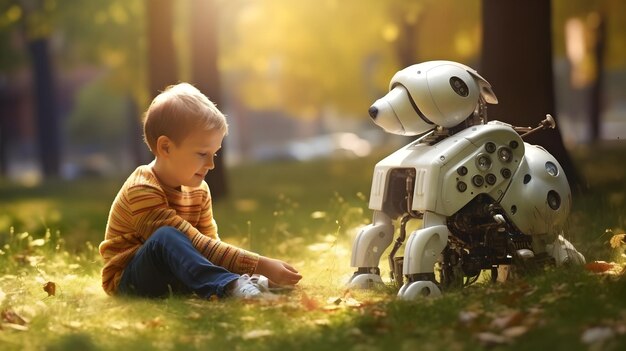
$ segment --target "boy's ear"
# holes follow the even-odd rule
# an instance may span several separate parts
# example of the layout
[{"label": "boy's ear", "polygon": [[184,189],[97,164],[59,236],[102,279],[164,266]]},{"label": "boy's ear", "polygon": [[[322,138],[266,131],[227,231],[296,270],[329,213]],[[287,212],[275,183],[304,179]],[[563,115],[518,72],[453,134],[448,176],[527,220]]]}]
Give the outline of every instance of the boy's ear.
[{"label": "boy's ear", "polygon": [[170,139],[166,136],[162,135],[157,138],[156,147],[156,153],[158,156],[167,157],[169,154],[172,143],[171,139]]}]

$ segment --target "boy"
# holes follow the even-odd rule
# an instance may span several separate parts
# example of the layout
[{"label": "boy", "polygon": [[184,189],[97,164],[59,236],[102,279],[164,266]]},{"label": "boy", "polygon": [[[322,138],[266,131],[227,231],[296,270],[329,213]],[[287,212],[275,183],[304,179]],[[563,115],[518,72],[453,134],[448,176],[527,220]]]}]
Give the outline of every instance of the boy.
[{"label": "boy", "polygon": [[[268,285],[294,286],[303,277],[289,264],[235,247],[220,241],[212,211],[210,191],[204,179],[207,172],[214,168],[214,158],[228,129],[225,117],[206,96],[190,84],[182,83],[169,87],[155,98],[146,112],[144,122],[144,139],[155,158],[150,164],[138,167],[126,181],[113,202],[109,216],[104,241],[98,246],[105,263],[102,272],[102,286],[109,295],[122,294],[152,297],[165,296],[171,293],[195,293],[203,298],[231,296],[247,298],[262,296]],[[251,278],[252,274],[260,275],[265,284]]]}]

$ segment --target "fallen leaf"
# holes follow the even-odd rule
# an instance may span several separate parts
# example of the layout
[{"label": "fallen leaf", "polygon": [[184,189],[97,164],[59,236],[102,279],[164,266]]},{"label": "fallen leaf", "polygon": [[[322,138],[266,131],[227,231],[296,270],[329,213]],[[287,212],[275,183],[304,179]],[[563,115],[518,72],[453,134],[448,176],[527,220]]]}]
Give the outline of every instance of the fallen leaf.
[{"label": "fallen leaf", "polygon": [[599,261],[595,261],[586,264],[585,269],[591,272],[601,274],[611,274],[615,275],[624,273],[622,267],[618,264],[614,262]]},{"label": "fallen leaf", "polygon": [[261,338],[273,335],[273,331],[265,329],[258,329],[247,332],[241,337],[246,340]]},{"label": "fallen leaf", "polygon": [[593,327],[588,329],[584,331],[581,337],[581,341],[586,344],[594,344],[601,343],[616,336],[612,328],[604,326],[599,327]]},{"label": "fallen leaf", "polygon": [[31,247],[40,247],[45,245],[45,240],[42,238],[38,239],[36,239],[28,243],[30,244],[27,244]]},{"label": "fallen leaf", "polygon": [[459,314],[458,319],[461,324],[465,325],[469,325],[475,322],[479,316],[479,313],[475,311],[460,311]]},{"label": "fallen leaf", "polygon": [[502,330],[515,326],[519,325],[523,320],[525,315],[520,311],[510,311],[493,319],[491,323],[492,327]]},{"label": "fallen leaf", "polygon": [[344,300],[345,305],[349,307],[361,307],[363,304],[359,301],[353,298],[349,297]]},{"label": "fallen leaf", "polygon": [[586,264],[585,267],[586,270],[596,273],[601,273],[606,271],[612,268],[613,265],[605,261],[595,261]]},{"label": "fallen leaf", "polygon": [[48,281],[48,282],[43,285],[43,289],[47,294],[48,292],[48,296],[55,296],[56,292],[56,283]]},{"label": "fallen leaf", "polygon": [[523,335],[528,332],[529,328],[526,326],[522,325],[518,325],[502,330],[502,335],[509,338],[516,338]]},{"label": "fallen leaf", "polygon": [[5,309],[0,312],[0,316],[2,320],[3,321],[9,323],[21,325],[25,325],[27,323],[26,322],[23,318],[13,311],[9,309]]},{"label": "fallen leaf", "polygon": [[300,300],[301,304],[306,310],[311,311],[316,309],[319,308],[319,302],[312,298],[311,298],[303,291],[301,294],[301,298]]},{"label": "fallen leaf", "polygon": [[338,305],[343,301],[340,297],[331,297],[327,299],[327,304],[331,304]]},{"label": "fallen leaf", "polygon": [[147,321],[141,322],[141,324],[144,327],[139,329],[143,329],[147,328],[150,329],[154,329],[159,327],[163,325],[163,319],[160,317],[159,316]]},{"label": "fallen leaf", "polygon": [[611,247],[614,248],[618,248],[626,244],[626,234],[622,233],[623,234],[619,234],[613,235],[609,241]]},{"label": "fallen leaf", "polygon": [[492,346],[505,344],[510,342],[510,339],[504,336],[497,334],[489,332],[484,332],[476,334],[476,336],[479,341],[487,346]]},{"label": "fallen leaf", "polygon": [[315,319],[317,320],[313,320],[312,323],[318,326],[329,326],[330,324],[330,320],[328,319]]},{"label": "fallen leaf", "polygon": [[[2,327],[6,327],[10,328],[14,330],[21,331],[28,331],[28,327],[24,325],[17,324],[11,323],[5,323],[1,324]],[[1,327],[0,329],[2,329]]]}]

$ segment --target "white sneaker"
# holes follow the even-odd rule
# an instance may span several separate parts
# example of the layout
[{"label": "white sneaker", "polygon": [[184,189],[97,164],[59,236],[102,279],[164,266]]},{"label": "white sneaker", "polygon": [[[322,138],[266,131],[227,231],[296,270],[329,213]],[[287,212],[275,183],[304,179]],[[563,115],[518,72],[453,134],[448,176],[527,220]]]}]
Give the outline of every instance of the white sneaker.
[{"label": "white sneaker", "polygon": [[234,297],[247,299],[248,298],[255,298],[262,297],[263,293],[256,284],[253,283],[249,275],[245,274],[239,277],[234,283],[234,284],[228,295]]},{"label": "white sneaker", "polygon": [[269,284],[269,279],[266,277],[262,275],[256,274],[252,274],[254,275],[250,276],[250,280],[257,288],[263,292],[268,292],[270,291]]},{"label": "white sneaker", "polygon": [[276,293],[289,292],[294,290],[294,286],[276,286],[270,287],[268,278],[262,275],[257,274],[253,274],[250,278],[251,282],[260,290],[264,293]]}]

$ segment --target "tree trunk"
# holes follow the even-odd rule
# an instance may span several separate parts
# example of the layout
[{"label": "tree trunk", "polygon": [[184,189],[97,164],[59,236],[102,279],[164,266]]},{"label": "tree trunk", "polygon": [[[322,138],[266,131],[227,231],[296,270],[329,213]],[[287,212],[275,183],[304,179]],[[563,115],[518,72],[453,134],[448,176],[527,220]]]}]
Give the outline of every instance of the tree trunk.
[{"label": "tree trunk", "polygon": [[148,57],[149,67],[148,71],[150,95],[155,97],[168,86],[177,83],[178,79],[176,53],[174,46],[172,35],[173,31],[173,2],[168,0],[146,0],[145,5],[147,9],[148,17]]},{"label": "tree trunk", "polygon": [[8,151],[9,125],[9,119],[14,115],[14,111],[11,110],[15,103],[15,96],[12,97],[9,89],[5,86],[0,86],[0,178],[8,176]]},{"label": "tree trunk", "polygon": [[29,40],[27,46],[32,60],[33,68],[33,83],[35,90],[36,122],[37,128],[39,154],[43,175],[46,177],[55,177],[59,175],[60,167],[60,157],[59,114],[56,92],[56,82],[48,44],[48,38],[43,37]]},{"label": "tree trunk", "polygon": [[[191,41],[192,45],[191,60],[191,83],[206,95],[221,109],[221,96],[220,77],[217,63],[219,47],[218,36],[219,16],[215,0],[191,0]],[[223,144],[219,154],[215,161],[215,168],[206,175],[206,180],[211,190],[213,200],[218,200],[228,195],[227,180],[224,163],[225,148]]]},{"label": "tree trunk", "polygon": [[527,142],[540,145],[550,152],[559,162],[565,171],[572,190],[579,191],[583,189],[584,185],[565,147],[558,127],[559,119],[555,114],[555,106],[552,59],[551,1],[543,0],[513,1],[493,0],[483,0],[482,15],[483,29],[481,73],[492,85],[499,101],[499,105],[490,105],[489,110],[491,118],[500,120],[518,126],[535,126],[548,114],[552,114],[557,122],[557,129],[539,132],[527,138]]},{"label": "tree trunk", "polygon": [[596,75],[591,87],[590,107],[591,141],[595,143],[600,139],[600,125],[602,106],[602,102],[604,78],[604,60],[606,37],[606,16],[603,14],[597,14],[598,18],[597,27],[593,28],[595,41],[593,49],[593,53],[595,64],[595,71]]}]

